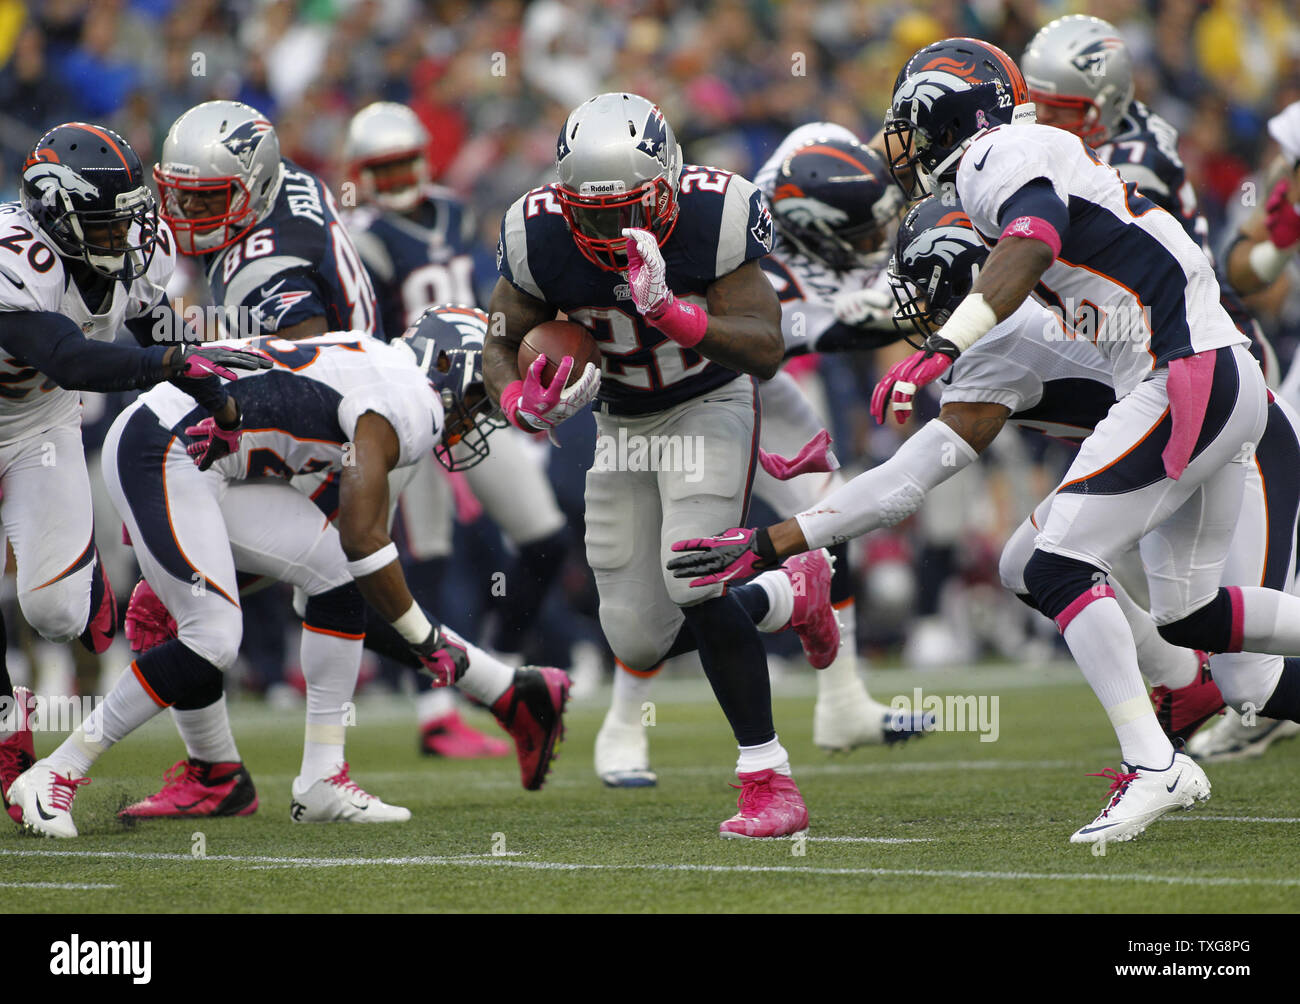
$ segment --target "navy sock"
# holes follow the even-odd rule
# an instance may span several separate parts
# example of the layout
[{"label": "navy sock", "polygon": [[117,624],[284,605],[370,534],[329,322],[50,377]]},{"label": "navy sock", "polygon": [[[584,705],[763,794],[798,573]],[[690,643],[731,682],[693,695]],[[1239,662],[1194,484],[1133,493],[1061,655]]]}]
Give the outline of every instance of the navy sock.
[{"label": "navy sock", "polygon": [[771,693],[764,648],[752,620],[738,601],[730,594],[682,609],[696,641],[704,671],[740,746],[755,746],[771,741],[775,736],[771,707]]},{"label": "navy sock", "polygon": [[849,542],[843,542],[830,546],[829,551],[834,561],[832,576],[830,598],[832,605],[836,606],[848,600],[854,599],[856,592],[856,585],[849,561]]},{"label": "navy sock", "polygon": [[501,605],[500,616],[492,638],[492,647],[501,652],[522,652],[527,631],[534,621],[552,583],[562,567],[567,547],[567,528],[562,528],[550,537],[521,546],[516,560],[506,576],[509,593],[508,602]]},{"label": "navy sock", "polygon": [[766,615],[770,608],[770,600],[766,591],[755,583],[750,583],[729,589],[729,595],[733,596],[755,624],[761,621]]},{"label": "navy sock", "polygon": [[1300,658],[1285,658],[1282,672],[1274,690],[1259,713],[1268,718],[1300,722]]},{"label": "navy sock", "polygon": [[7,697],[12,693],[13,685],[7,666],[6,656],[7,650],[7,634],[2,614],[0,616],[0,697]]}]

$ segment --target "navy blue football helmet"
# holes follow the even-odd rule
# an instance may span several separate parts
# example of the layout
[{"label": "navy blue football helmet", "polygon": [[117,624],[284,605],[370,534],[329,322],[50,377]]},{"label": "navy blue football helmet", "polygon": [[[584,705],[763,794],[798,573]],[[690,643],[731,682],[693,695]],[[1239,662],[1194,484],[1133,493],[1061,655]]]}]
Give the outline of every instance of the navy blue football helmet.
[{"label": "navy blue football helmet", "polygon": [[21,203],[60,256],[76,261],[109,278],[130,282],[146,273],[156,248],[158,221],[155,198],[145,183],[143,168],[137,155],[121,136],[101,126],[76,122],[61,124],[42,135],[24,162],[21,181]]},{"label": "navy blue football helmet", "polygon": [[487,439],[491,432],[507,424],[487,394],[483,375],[482,352],[489,321],[486,313],[474,307],[451,304],[439,304],[428,307],[398,341],[410,348],[417,364],[425,373],[442,403],[444,414],[441,442],[434,454],[448,471],[462,471],[473,467],[487,457],[490,448]]},{"label": "navy blue football helmet", "polygon": [[894,322],[902,329],[909,325],[918,337],[916,341],[904,334],[910,343],[918,346],[944,323],[972,287],[989,253],[960,204],[946,204],[939,196],[931,196],[919,202],[911,209],[898,230],[888,276],[897,305]]},{"label": "navy blue football helmet", "polygon": [[910,198],[937,192],[940,185],[954,181],[963,152],[979,134],[1000,124],[1034,121],[1034,109],[1023,75],[1013,60],[997,46],[972,38],[950,38],[923,48],[910,58],[898,75],[884,129],[891,173]]},{"label": "navy blue football helmet", "polygon": [[773,219],[782,234],[807,254],[824,262],[834,272],[844,272],[869,264],[866,257],[878,242],[902,203],[901,191],[892,183],[885,162],[874,150],[855,140],[830,138],[813,140],[793,151],[782,163],[775,178],[771,200]]}]

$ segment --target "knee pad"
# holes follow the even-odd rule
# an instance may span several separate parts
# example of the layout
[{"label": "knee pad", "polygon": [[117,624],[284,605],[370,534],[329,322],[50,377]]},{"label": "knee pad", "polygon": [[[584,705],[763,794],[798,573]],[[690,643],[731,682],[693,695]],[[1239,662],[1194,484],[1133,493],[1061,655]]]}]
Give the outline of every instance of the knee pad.
[{"label": "knee pad", "polygon": [[600,621],[607,641],[616,658],[630,670],[641,672],[653,669],[663,658],[674,638],[656,638],[634,609],[600,604]]},{"label": "knee pad", "polygon": [[92,584],[98,576],[91,577],[94,571],[93,566],[41,588],[18,593],[19,605],[24,618],[44,638],[53,642],[66,642],[77,638],[86,627],[91,613]]},{"label": "knee pad", "polygon": [[1176,646],[1215,652],[1239,652],[1242,645],[1241,629],[1242,619],[1238,592],[1238,602],[1234,603],[1234,589],[1220,587],[1214,598],[1202,607],[1168,624],[1158,625],[1157,629],[1162,638]]},{"label": "knee pad", "polygon": [[137,676],[159,703],[168,706],[183,702],[184,707],[193,708],[205,707],[221,696],[223,683],[222,673],[216,666],[178,640],[173,639],[155,647],[137,658],[134,664]]},{"label": "knee pad", "polygon": [[1094,600],[1115,595],[1106,581],[1106,573],[1095,565],[1068,557],[1036,549],[1024,569],[1025,584],[1034,603],[1041,612],[1055,621],[1062,633],[1076,614]]},{"label": "knee pad", "polygon": [[366,630],[366,606],[360,591],[355,583],[349,583],[323,593],[308,597],[303,618],[304,626],[338,634],[360,637]]}]

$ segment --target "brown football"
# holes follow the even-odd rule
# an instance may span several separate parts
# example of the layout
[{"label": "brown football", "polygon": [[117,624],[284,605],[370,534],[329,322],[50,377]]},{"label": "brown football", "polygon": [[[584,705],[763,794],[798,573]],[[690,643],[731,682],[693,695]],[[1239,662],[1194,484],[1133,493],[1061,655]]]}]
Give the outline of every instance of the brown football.
[{"label": "brown football", "polygon": [[518,354],[518,370],[521,379],[526,378],[528,370],[538,355],[545,355],[547,360],[542,375],[543,384],[548,385],[555,377],[559,364],[566,355],[574,357],[574,365],[565,386],[570,386],[579,379],[587,363],[591,362],[600,367],[600,351],[596,342],[585,328],[575,322],[560,320],[552,320],[538,325],[529,331],[521,343]]}]

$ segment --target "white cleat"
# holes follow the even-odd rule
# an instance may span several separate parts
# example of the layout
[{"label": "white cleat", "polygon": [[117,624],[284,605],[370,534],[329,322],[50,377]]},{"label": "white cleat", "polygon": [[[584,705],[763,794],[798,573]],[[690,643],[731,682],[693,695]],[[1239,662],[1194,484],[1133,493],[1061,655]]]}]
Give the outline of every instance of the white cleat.
[{"label": "white cleat", "polygon": [[608,787],[651,787],[657,785],[657,775],[649,768],[648,737],[645,727],[639,723],[630,725],[615,719],[612,708],[606,715],[595,741],[594,759],[596,772],[601,781]]},{"label": "white cleat", "polygon": [[292,795],[290,811],[292,821],[303,823],[353,822],[366,823],[404,822],[411,818],[411,812],[403,807],[390,805],[365,791],[348,777],[349,766],[345,761],[336,775],[316,780],[303,795]]},{"label": "white cleat", "polygon": [[1151,822],[1173,809],[1191,809],[1195,803],[1208,800],[1211,792],[1210,782],[1203,769],[1184,753],[1176,752],[1169,767],[1162,770],[1122,764],[1123,770],[1118,772],[1111,768],[1093,776],[1104,777],[1112,781],[1108,803],[1096,819],[1072,834],[1070,843],[1103,843],[1128,841],[1140,835]]},{"label": "white cleat", "polygon": [[919,735],[934,727],[934,713],[898,711],[871,698],[862,683],[857,680],[857,686],[818,696],[814,709],[813,740],[816,746],[828,752],[846,752],[864,745],[891,745]]},{"label": "white cleat", "polygon": [[42,759],[14,780],[7,795],[10,804],[21,808],[23,825],[27,829],[43,836],[59,838],[76,838],[78,831],[72,819],[70,808],[78,788],[91,782],[89,778],[69,778],[52,770],[48,760]]},{"label": "white cleat", "polygon": [[1239,713],[1230,707],[1218,723],[1195,734],[1187,744],[1187,753],[1199,762],[1226,762],[1262,756],[1273,742],[1300,734],[1300,723],[1255,716],[1253,725],[1247,725]]}]

